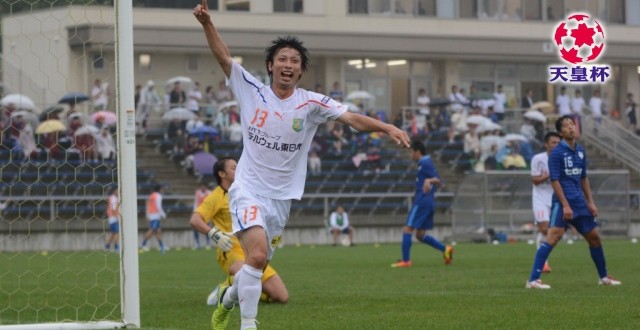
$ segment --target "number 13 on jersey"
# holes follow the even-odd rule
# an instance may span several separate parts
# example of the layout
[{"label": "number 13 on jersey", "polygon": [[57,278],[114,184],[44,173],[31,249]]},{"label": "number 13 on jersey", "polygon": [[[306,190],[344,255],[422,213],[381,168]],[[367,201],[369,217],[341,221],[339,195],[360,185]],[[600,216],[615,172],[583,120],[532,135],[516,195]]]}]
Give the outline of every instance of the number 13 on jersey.
[{"label": "number 13 on jersey", "polygon": [[244,209],[243,222],[246,226],[247,222],[256,220],[259,210],[256,205],[252,205]]}]

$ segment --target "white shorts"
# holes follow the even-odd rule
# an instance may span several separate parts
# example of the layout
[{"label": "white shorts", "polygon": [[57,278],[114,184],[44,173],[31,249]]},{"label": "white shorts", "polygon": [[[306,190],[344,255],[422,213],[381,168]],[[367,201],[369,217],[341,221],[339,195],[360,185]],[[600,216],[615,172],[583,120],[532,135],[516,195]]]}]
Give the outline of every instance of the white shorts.
[{"label": "white shorts", "polygon": [[268,244],[268,249],[267,260],[271,260],[275,250],[280,241],[281,236],[289,216],[291,204],[291,200],[280,200],[264,197],[253,193],[238,184],[232,184],[229,190],[229,209],[231,214],[233,233],[235,234],[254,226],[261,226],[265,231]]},{"label": "white shorts", "polygon": [[533,200],[533,207],[534,219],[536,223],[545,222],[549,222],[550,216],[550,211],[551,205],[546,205],[548,204],[535,200]]}]

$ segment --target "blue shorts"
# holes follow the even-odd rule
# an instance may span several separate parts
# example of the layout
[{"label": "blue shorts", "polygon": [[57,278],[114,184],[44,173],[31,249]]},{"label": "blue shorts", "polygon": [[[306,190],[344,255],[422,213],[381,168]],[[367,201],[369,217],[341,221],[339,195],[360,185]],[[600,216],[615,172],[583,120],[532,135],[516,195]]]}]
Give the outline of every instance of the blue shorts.
[{"label": "blue shorts", "polygon": [[416,229],[424,229],[429,230],[433,228],[434,203],[428,203],[427,205],[423,205],[413,204],[413,205],[407,217],[405,226]]},{"label": "blue shorts", "polygon": [[350,230],[350,229],[351,228],[347,227],[343,229],[342,230],[338,228],[333,228],[331,229],[332,233],[334,231],[338,231],[344,234],[349,234]]},{"label": "blue shorts", "polygon": [[112,222],[109,226],[110,232],[115,233],[119,233],[119,223],[117,222],[113,223]]},{"label": "blue shorts", "polygon": [[151,220],[149,223],[149,228],[152,230],[157,230],[161,228],[160,223],[161,225],[161,221],[159,220]]},{"label": "blue shorts", "polygon": [[[549,227],[552,227],[568,229],[569,225],[572,225],[580,234],[585,235],[592,231],[592,230],[598,226],[595,217],[589,214],[581,214],[575,215],[572,220],[566,221],[563,218],[563,214],[562,205],[556,202],[552,204],[550,220]],[[574,209],[574,215],[576,213]]]}]

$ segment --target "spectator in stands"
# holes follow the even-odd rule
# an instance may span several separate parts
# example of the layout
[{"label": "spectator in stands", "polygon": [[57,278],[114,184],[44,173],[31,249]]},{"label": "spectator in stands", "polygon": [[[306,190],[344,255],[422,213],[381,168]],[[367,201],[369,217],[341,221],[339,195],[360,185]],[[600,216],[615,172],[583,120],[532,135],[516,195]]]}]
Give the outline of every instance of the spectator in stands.
[{"label": "spectator in stands", "polygon": [[[204,201],[211,192],[208,188],[206,184],[200,183],[197,188],[195,192],[194,201],[193,212],[195,212],[198,208]],[[194,245],[194,250],[197,250],[201,248],[200,237],[200,232],[195,228],[193,229]],[[210,248],[210,240],[209,236],[205,234],[206,243],[205,247],[208,251]]]},{"label": "spectator in stands", "polygon": [[598,133],[598,129],[601,124],[602,120],[603,110],[602,106],[603,104],[602,100],[600,97],[600,90],[595,89],[589,101],[589,108],[591,112],[594,123],[594,133],[596,134]]},{"label": "spectator in stands", "polygon": [[145,87],[141,92],[140,101],[137,107],[136,120],[137,127],[141,130],[141,134],[145,132],[147,125],[147,120],[149,112],[159,106],[163,102],[155,89],[154,83],[152,80],[148,80]]},{"label": "spectator in stands", "polygon": [[319,155],[317,150],[310,150],[308,158],[309,174],[312,176],[316,176],[321,174],[321,159]]},{"label": "spectator in stands", "polygon": [[168,250],[163,243],[162,239],[161,220],[166,219],[166,214],[163,208],[162,201],[162,195],[164,192],[164,187],[161,185],[157,185],[149,196],[146,203],[146,217],[149,224],[149,228],[144,237],[141,247],[143,251],[149,251],[147,244],[149,238],[153,235],[157,238],[161,254]]},{"label": "spectator in stands", "polygon": [[174,84],[173,89],[170,91],[169,96],[169,109],[173,108],[184,107],[184,103],[186,102],[186,94],[182,89],[180,82],[176,81]]},{"label": "spectator in stands", "polygon": [[106,214],[108,219],[109,230],[110,234],[105,244],[105,251],[109,253],[111,245],[112,243],[114,247],[114,252],[119,252],[119,219],[120,215],[119,210],[119,199],[117,195],[118,191],[117,187],[113,187],[109,190],[109,194],[107,202]]},{"label": "spectator in stands", "polygon": [[202,94],[200,90],[200,86],[199,82],[195,82],[194,85],[187,95],[187,109],[197,114],[199,114],[200,110],[200,102],[201,104],[203,98]]},{"label": "spectator in stands", "polygon": [[410,257],[410,253],[412,242],[412,235],[415,230],[418,241],[429,245],[443,253],[444,261],[446,265],[451,264],[454,250],[452,246],[446,246],[434,237],[427,234],[427,230],[433,229],[433,219],[435,212],[435,193],[442,183],[440,179],[437,171],[430,157],[426,152],[426,148],[420,140],[414,140],[411,145],[411,158],[418,163],[418,171],[415,184],[415,196],[413,204],[403,228],[402,243],[402,259],[396,263],[392,264],[391,267],[411,267],[412,263]]},{"label": "spectator in stands", "polygon": [[418,95],[416,99],[416,103],[418,106],[418,110],[415,117],[417,129],[425,133],[430,130],[429,124],[430,118],[430,111],[429,107],[430,99],[426,92],[425,88],[420,88],[418,91]]},{"label": "spectator in stands", "polygon": [[520,128],[520,134],[526,137],[529,143],[533,144],[534,146],[539,147],[541,146],[540,141],[537,140],[537,133],[534,125],[534,121],[530,119],[525,118]]},{"label": "spectator in stands", "polygon": [[230,126],[229,117],[229,108],[225,108],[220,111],[217,112],[216,117],[213,124],[218,130],[220,133],[221,139],[226,142],[229,138],[229,124]]},{"label": "spectator in stands", "polygon": [[194,118],[191,119],[186,122],[185,128],[188,133],[190,133],[194,130],[204,126],[204,122],[201,119],[199,113],[196,112]]},{"label": "spectator in stands", "polygon": [[337,101],[342,102],[344,99],[344,93],[342,89],[341,88],[340,83],[336,81],[337,82],[334,82],[332,89],[329,93],[329,97]]},{"label": "spectator in stands", "polygon": [[32,126],[27,122],[19,132],[18,143],[21,149],[25,159],[30,159],[33,155],[33,157],[37,156],[38,150],[36,143]]},{"label": "spectator in stands", "polygon": [[116,153],[115,148],[115,144],[112,136],[108,127],[104,126],[99,133],[96,138],[96,145],[97,151],[101,158],[105,160],[115,159],[115,155]]},{"label": "spectator in stands", "polygon": [[138,109],[139,102],[141,97],[142,85],[138,84],[136,84],[134,92],[134,108]]},{"label": "spectator in stands", "polygon": [[463,112],[465,108],[465,106],[468,102],[464,95],[461,94],[458,89],[458,86],[454,84],[454,85],[451,86],[451,92],[449,95],[449,100],[451,103],[450,107],[452,111],[457,112]]},{"label": "spectator in stands", "polygon": [[173,140],[172,157],[174,160],[179,159],[185,155],[185,147],[187,143],[186,136],[185,132],[180,129],[176,132],[176,136]]},{"label": "spectator in stands", "polygon": [[507,103],[507,99],[506,95],[503,91],[503,87],[502,85],[498,85],[496,90],[494,94],[493,95],[494,102],[493,107],[494,112],[496,115],[498,119],[498,123],[502,121],[504,119],[505,111],[505,107]]},{"label": "spectator in stands", "polygon": [[525,94],[526,95],[522,97],[521,102],[521,108],[526,109],[527,109],[531,108],[534,102],[533,99],[533,90],[531,89],[527,89]]},{"label": "spectator in stands", "polygon": [[96,79],[92,88],[91,93],[91,98],[93,105],[95,111],[106,110],[108,103],[108,83],[102,83],[100,79]]},{"label": "spectator in stands", "polygon": [[205,90],[205,92],[203,96],[203,102],[205,109],[205,115],[208,117],[212,117],[215,111],[215,107],[216,107],[218,103],[216,98],[215,96],[215,92],[212,85],[208,85]]},{"label": "spectator in stands", "polygon": [[[498,150],[498,145],[496,144],[492,144],[490,148],[490,152],[484,161],[484,171],[495,170],[499,169],[498,164],[498,163],[496,159],[496,154]],[[482,172],[480,171],[475,171],[478,172]]]},{"label": "spectator in stands", "polygon": [[571,100],[570,104],[571,114],[574,121],[576,125],[576,132],[577,136],[579,138],[582,127],[581,119],[583,115],[583,110],[585,106],[585,102],[583,98],[580,90],[576,89],[574,93],[574,97]]},{"label": "spectator in stands", "polygon": [[180,120],[180,119],[175,118],[170,121],[166,132],[165,139],[168,140],[173,141],[173,139],[175,139],[178,130],[185,130],[185,122]]},{"label": "spectator in stands", "polygon": [[521,170],[527,168],[527,164],[524,157],[519,153],[519,149],[517,143],[513,142],[509,142],[508,145],[510,145],[508,152],[504,157],[502,164],[504,169],[511,170]]},{"label": "spectator in stands", "polygon": [[236,117],[230,117],[230,124],[228,129],[229,131],[229,141],[235,143],[241,143],[242,141],[242,128],[240,124],[237,120]]},{"label": "spectator in stands", "polygon": [[566,87],[562,86],[560,90],[560,94],[556,98],[556,103],[558,114],[561,116],[570,115],[572,114],[570,104],[571,103],[569,98],[566,94]]},{"label": "spectator in stands", "polygon": [[229,87],[226,85],[225,80],[221,80],[218,85],[218,89],[215,91],[215,95],[217,103],[222,103],[226,102],[231,101],[235,98],[234,97]]},{"label": "spectator in stands", "polygon": [[349,218],[347,213],[342,205],[337,205],[336,209],[330,214],[329,221],[329,229],[332,235],[333,239],[333,246],[338,246],[338,239],[341,234],[348,235],[348,246],[354,246],[353,240],[353,236],[354,232],[353,226],[350,225]]},{"label": "spectator in stands", "polygon": [[633,94],[632,93],[628,93],[625,108],[625,112],[627,119],[627,126],[633,133],[637,132],[637,115],[636,111],[637,109],[637,105],[633,98]]}]

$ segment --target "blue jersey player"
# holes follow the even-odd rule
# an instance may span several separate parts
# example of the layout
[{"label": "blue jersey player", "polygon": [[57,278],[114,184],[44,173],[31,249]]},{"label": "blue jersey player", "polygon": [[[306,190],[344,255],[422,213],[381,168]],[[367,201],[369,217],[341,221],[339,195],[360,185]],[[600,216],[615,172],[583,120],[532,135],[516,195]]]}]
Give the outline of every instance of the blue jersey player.
[{"label": "blue jersey player", "polygon": [[426,155],[426,148],[422,142],[418,141],[414,141],[411,145],[411,156],[413,160],[418,162],[418,173],[416,178],[415,191],[415,196],[413,204],[403,229],[402,244],[402,260],[390,265],[393,267],[411,267],[410,252],[412,241],[412,233],[416,230],[416,237],[419,241],[429,245],[443,253],[444,260],[446,265],[452,263],[453,253],[453,248],[450,246],[446,246],[434,237],[426,234],[426,231],[433,229],[433,219],[435,211],[435,193],[441,182],[437,171],[429,155]]},{"label": "blue jersey player", "polygon": [[544,264],[554,247],[562,237],[569,225],[573,226],[585,239],[588,243],[591,257],[596,267],[600,279],[598,284],[605,285],[621,285],[621,282],[609,276],[607,272],[604,253],[595,217],[599,214],[593,199],[587,174],[587,158],[584,148],[576,143],[575,139],[577,131],[575,124],[570,116],[563,116],[555,122],[556,129],[562,138],[560,144],[551,151],[548,162],[551,184],[554,191],[552,202],[550,221],[547,237],[547,241],[542,243],[536,254],[531,275],[525,288],[544,289],[550,289],[549,285],[542,283],[540,278]]}]

